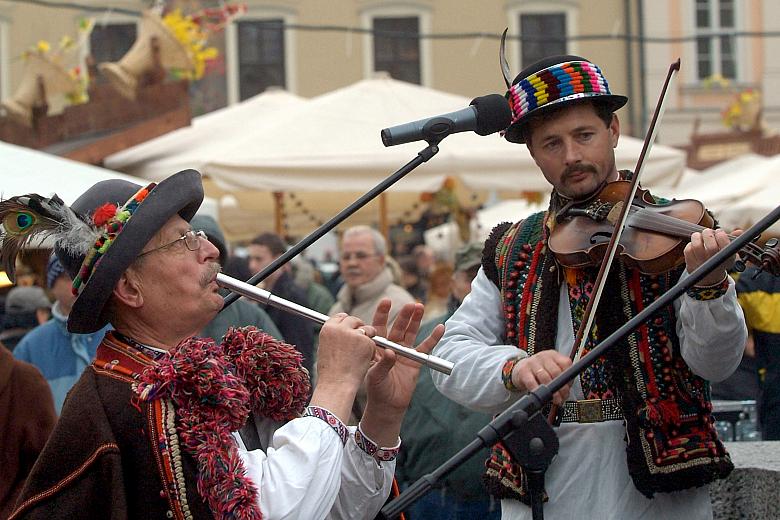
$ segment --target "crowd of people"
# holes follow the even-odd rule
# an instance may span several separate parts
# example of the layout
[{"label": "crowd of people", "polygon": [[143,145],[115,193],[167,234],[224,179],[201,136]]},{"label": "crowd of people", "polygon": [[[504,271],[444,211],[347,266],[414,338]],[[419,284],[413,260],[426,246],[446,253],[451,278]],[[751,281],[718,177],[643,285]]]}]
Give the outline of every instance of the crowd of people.
[{"label": "crowd of people", "polygon": [[[340,233],[338,278],[325,281],[316,265],[301,258],[274,271],[261,284],[273,294],[331,316],[322,327],[284,310],[240,298],[226,309],[215,277],[220,271],[243,280],[264,269],[288,249],[283,237],[268,232],[255,237],[238,256],[214,219],[196,214],[204,195],[199,173],[187,169],[148,187],[117,180],[99,182],[67,208],[50,199],[16,198],[30,213],[54,206],[62,228],[39,285],[16,286],[6,294],[0,334],[0,440],[0,518],[93,517],[166,518],[374,518],[397,483],[402,491],[474,439],[481,428],[523,394],[549,382],[632,317],[730,242],[722,229],[693,233],[682,264],[663,274],[646,274],[621,263],[614,268],[594,324],[577,353],[570,352],[596,277],[597,267],[562,265],[546,242],[571,203],[597,192],[606,182],[631,178],[633,172],[617,170],[613,153],[621,132],[616,112],[628,99],[611,93],[599,67],[579,56],[554,56],[533,64],[507,83],[513,118],[505,139],[526,146],[552,189],[549,210],[495,227],[486,243],[467,243],[448,262],[421,243],[404,258],[392,259],[386,238],[370,226],[352,226]],[[780,440],[780,364],[773,350],[780,336],[780,305],[768,305],[780,292],[774,277],[745,273],[735,282],[724,263],[554,396],[559,416],[560,453],[547,472],[545,511],[553,518],[711,518],[707,483],[727,476],[734,466],[713,425],[710,384],[722,390],[740,365],[756,383],[764,438]],[[405,513],[416,519],[532,518],[527,477],[509,449],[500,442],[460,467]],[[374,345],[375,334],[454,362],[452,375],[443,375]]]}]

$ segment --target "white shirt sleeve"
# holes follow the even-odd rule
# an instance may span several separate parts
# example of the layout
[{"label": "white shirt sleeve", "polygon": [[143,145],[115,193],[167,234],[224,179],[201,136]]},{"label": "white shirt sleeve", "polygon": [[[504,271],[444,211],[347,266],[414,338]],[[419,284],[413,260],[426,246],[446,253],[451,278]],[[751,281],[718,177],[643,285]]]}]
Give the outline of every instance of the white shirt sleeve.
[{"label": "white shirt sleeve", "polygon": [[[501,382],[501,369],[505,361],[525,353],[512,345],[503,344],[504,321],[500,293],[481,268],[471,286],[472,292],[445,325],[446,332],[433,353],[454,363],[452,374],[448,376],[435,371],[430,371],[436,387],[447,397],[469,408],[489,413],[499,413],[518,398],[519,394],[507,391]],[[734,283],[729,277],[729,287],[726,294],[713,300],[699,301],[685,294],[673,302],[678,319],[676,331],[680,341],[682,357],[694,373],[708,380],[717,382],[731,375],[740,362],[747,336],[743,315],[737,301]],[[573,337],[571,330],[570,314],[559,312],[557,350],[568,353]],[[568,340],[562,342],[562,332],[568,332]],[[561,343],[569,344],[563,350]]]},{"label": "white shirt sleeve", "polygon": [[518,398],[519,394],[510,392],[502,385],[501,372],[504,363],[509,359],[526,355],[523,351],[512,345],[503,344],[504,321],[499,291],[480,268],[472,284],[472,290],[454,314],[447,320],[445,334],[432,353],[454,363],[453,372],[448,376],[433,370],[431,375],[436,386],[445,396],[471,409],[493,414],[502,411]]},{"label": "white shirt sleeve", "polygon": [[[723,296],[710,300],[697,300],[685,294],[676,300],[674,304],[678,319],[676,329],[680,344],[682,357],[694,373],[705,379],[715,382],[724,380],[734,372],[741,361],[747,336],[747,331],[742,310],[738,303],[734,281],[729,277],[729,287]],[[689,276],[684,272],[683,278]]]},{"label": "white shirt sleeve", "polygon": [[371,519],[379,511],[390,491],[395,466],[394,462],[379,464],[354,443],[354,427],[350,427],[350,434],[346,446],[342,446],[340,438],[328,424],[316,417],[303,417],[286,423],[274,433],[272,443],[266,452],[258,450],[247,451],[238,433],[232,434],[238,445],[238,453],[246,470],[246,475],[257,485],[259,506],[264,518],[269,520],[294,519]]}]

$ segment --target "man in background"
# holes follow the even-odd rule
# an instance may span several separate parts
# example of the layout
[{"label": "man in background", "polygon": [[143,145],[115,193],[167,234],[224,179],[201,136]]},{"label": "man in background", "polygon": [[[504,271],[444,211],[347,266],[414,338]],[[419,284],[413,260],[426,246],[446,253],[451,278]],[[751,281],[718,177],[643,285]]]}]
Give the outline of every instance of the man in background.
[{"label": "man in background", "polygon": [[0,518],[5,519],[11,512],[26,479],[55,425],[57,418],[51,394],[44,379],[36,368],[29,364],[15,359],[8,349],[0,343]]},{"label": "man in background", "polygon": [[51,303],[42,288],[37,286],[17,286],[10,290],[5,300],[5,312],[0,330],[0,340],[9,350],[13,351],[22,338],[35,327],[46,322],[50,317]]},{"label": "man in background", "polygon": [[[435,388],[428,367],[422,367],[413,398],[402,425],[401,435],[404,440],[404,448],[399,455],[397,466],[397,477],[402,487],[410,485],[423,476],[433,471],[476,437],[477,432],[491,420],[491,415],[472,411],[446,398]],[[444,480],[441,487],[425,495],[407,510],[410,520],[465,520],[475,518],[483,520],[497,520],[501,517],[499,503],[491,499],[481,483],[481,476],[484,470],[484,460],[490,453],[486,448],[481,454],[472,457]],[[456,253],[455,270],[451,279],[451,294],[446,312],[422,324],[417,337],[417,342],[422,341],[439,323],[443,324],[454,313],[471,289],[471,283],[480,267],[482,243],[470,243]]]},{"label": "man in background", "polygon": [[[307,319],[283,310],[261,304],[267,313],[272,319],[284,337],[286,342],[295,346],[304,356],[303,365],[313,377],[316,360],[316,354],[314,346],[314,327],[312,322]],[[268,232],[257,236],[248,247],[250,270],[254,273],[261,271],[287,250],[282,238],[273,233]],[[290,271],[290,265],[286,264],[278,269],[264,280],[265,289],[279,297],[309,308],[309,303],[304,290],[295,284]]]},{"label": "man in background", "polygon": [[736,286],[739,302],[743,310],[750,335],[749,341],[753,342],[758,373],[760,392],[759,416],[764,440],[780,440],[780,279],[766,272],[759,273],[755,267],[748,267],[739,277]]},{"label": "man in background", "polygon": [[[358,317],[365,322],[371,322],[373,311],[381,299],[391,298],[393,309],[400,309],[404,304],[416,302],[414,297],[401,287],[393,282],[393,276],[388,266],[387,247],[385,239],[379,232],[370,227],[361,225],[347,229],[343,235],[340,253],[340,271],[344,283],[337,295],[336,302],[328,314],[333,315],[340,312],[345,312]],[[390,323],[394,320],[396,314],[390,314]]]},{"label": "man in background", "polygon": [[13,353],[16,358],[34,365],[40,370],[50,387],[56,411],[59,415],[68,392],[80,377],[83,371],[93,361],[98,346],[103,336],[110,326],[106,326],[91,334],[82,334],[72,333],[67,330],[67,320],[75,298],[71,289],[72,280],[57,257],[52,253],[47,265],[47,286],[55,298],[55,302],[51,310],[52,319],[32,329],[19,343]]}]

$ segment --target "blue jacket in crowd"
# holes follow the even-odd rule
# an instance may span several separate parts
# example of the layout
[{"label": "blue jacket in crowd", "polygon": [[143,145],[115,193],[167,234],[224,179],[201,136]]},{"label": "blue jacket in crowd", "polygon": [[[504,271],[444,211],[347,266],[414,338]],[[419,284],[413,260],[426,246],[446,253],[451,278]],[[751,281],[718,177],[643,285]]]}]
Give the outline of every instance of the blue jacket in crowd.
[{"label": "blue jacket in crowd", "polygon": [[28,332],[17,345],[13,352],[14,357],[32,364],[39,369],[51,388],[57,413],[59,414],[67,393],[95,357],[96,350],[109,326],[91,334],[73,334],[67,331],[67,317],[60,314],[57,303],[52,310],[52,319]]}]

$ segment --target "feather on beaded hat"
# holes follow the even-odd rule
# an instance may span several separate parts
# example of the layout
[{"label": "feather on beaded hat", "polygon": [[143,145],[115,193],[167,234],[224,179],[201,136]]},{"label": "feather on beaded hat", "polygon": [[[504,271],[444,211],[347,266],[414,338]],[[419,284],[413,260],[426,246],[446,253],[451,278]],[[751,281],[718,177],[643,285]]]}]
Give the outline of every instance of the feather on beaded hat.
[{"label": "feather on beaded hat", "polygon": [[503,77],[508,89],[506,95],[512,111],[512,123],[504,132],[504,138],[513,143],[525,143],[523,129],[530,119],[555,107],[587,100],[604,104],[614,111],[625,105],[629,99],[625,96],[612,94],[607,81],[599,67],[582,57],[574,55],[565,55],[551,56],[538,61],[525,68],[512,80],[505,54],[506,29],[502,35],[499,58]]},{"label": "feather on beaded hat", "polygon": [[107,323],[103,311],[118,280],[160,228],[176,213],[188,222],[200,206],[204,196],[200,174],[194,170],[184,170],[160,182],[143,187],[125,180],[114,179],[98,182],[85,192],[69,207],[56,195],[49,199],[36,194],[13,197],[0,202],[0,242],[0,259],[10,278],[14,276],[14,264],[19,250],[31,242],[49,235],[54,238],[56,254],[73,279],[73,289],[77,297],[68,319],[68,330],[77,333],[89,333],[97,331]]}]

